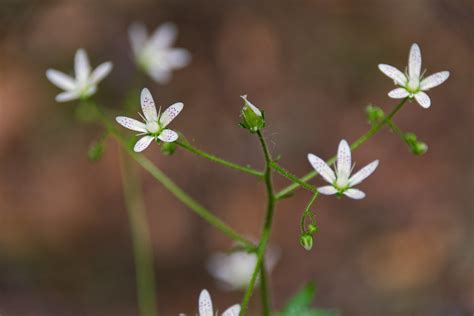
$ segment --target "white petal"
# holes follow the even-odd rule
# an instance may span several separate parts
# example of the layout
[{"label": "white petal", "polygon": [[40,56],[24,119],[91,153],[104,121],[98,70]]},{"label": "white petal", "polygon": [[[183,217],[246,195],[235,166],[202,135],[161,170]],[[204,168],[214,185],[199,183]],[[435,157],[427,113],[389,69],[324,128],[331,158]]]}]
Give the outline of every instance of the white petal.
[{"label": "white petal", "polygon": [[337,193],[338,191],[335,187],[331,186],[325,186],[317,188],[318,192],[324,195],[332,195]]},{"label": "white petal", "polygon": [[176,26],[172,23],[163,23],[160,27],[159,26],[156,30],[151,36],[149,41],[149,45],[153,46],[155,48],[166,48],[172,45],[176,38],[177,34],[177,30]]},{"label": "white petal", "polygon": [[160,126],[162,127],[166,127],[182,110],[184,106],[184,104],[180,102],[173,104],[164,111],[161,115],[159,119]]},{"label": "white petal", "polygon": [[422,80],[420,84],[421,89],[425,91],[437,86],[441,84],[448,79],[449,75],[450,75],[449,71],[443,71],[431,75]]},{"label": "white petal", "polygon": [[168,52],[166,57],[167,61],[172,68],[181,68],[189,64],[189,63],[191,59],[191,54],[185,49],[173,49]]},{"label": "white petal", "polygon": [[76,77],[79,82],[84,82],[88,79],[90,72],[90,66],[86,51],[85,50],[81,48],[82,49],[78,49],[75,55],[75,73]]},{"label": "white petal", "polygon": [[147,133],[145,132],[147,132],[145,124],[135,119],[122,116],[119,116],[115,118],[117,122],[124,127],[134,131]]},{"label": "white petal", "polygon": [[227,309],[222,313],[222,316],[238,316],[240,313],[241,308],[239,304],[235,304]]},{"label": "white petal", "polygon": [[378,166],[379,162],[378,160],[375,160],[364,167],[354,174],[349,180],[349,184],[350,186],[354,186],[358,184],[364,180],[366,178],[373,173]]},{"label": "white petal", "polygon": [[431,101],[428,95],[425,93],[421,91],[417,93],[416,92],[415,97],[416,101],[424,108],[429,108],[431,104]]},{"label": "white petal", "polygon": [[163,84],[164,84],[168,83],[171,78],[171,74],[169,70],[163,70],[163,67],[157,67],[153,65],[148,69],[148,73],[153,80],[158,83]]},{"label": "white petal", "polygon": [[134,151],[136,152],[140,152],[146,149],[154,139],[154,137],[152,136],[147,135],[138,140],[134,147]]},{"label": "white petal", "polygon": [[178,135],[177,133],[172,130],[168,129],[164,129],[158,136],[159,139],[164,142],[173,142],[177,140],[179,136]]},{"label": "white petal", "polygon": [[145,25],[142,23],[135,22],[129,27],[128,31],[129,37],[133,52],[134,52],[135,56],[138,56],[144,47],[146,43],[147,37],[147,31]]},{"label": "white petal", "polygon": [[409,56],[408,70],[409,76],[411,78],[419,78],[421,73],[421,67],[422,63],[421,52],[419,46],[415,43],[411,45]]},{"label": "white petal", "polygon": [[398,88],[391,90],[388,94],[388,96],[395,99],[399,99],[404,98],[408,96],[409,96],[409,92],[404,88]]},{"label": "white petal", "polygon": [[366,196],[365,193],[357,189],[351,188],[347,190],[343,192],[343,194],[350,198],[355,199],[362,199]]},{"label": "white petal", "polygon": [[404,86],[407,81],[406,77],[401,71],[394,67],[386,64],[379,64],[378,66],[379,70],[385,74],[387,76],[392,79],[396,82],[396,84]]},{"label": "white petal", "polygon": [[109,74],[113,67],[113,66],[112,62],[105,62],[101,64],[92,72],[92,73],[90,77],[89,82],[94,85],[99,83],[101,81]]},{"label": "white petal", "polygon": [[308,154],[308,159],[310,163],[313,167],[327,182],[332,183],[335,181],[336,177],[332,169],[327,165],[325,161],[324,161],[320,158],[312,154]]},{"label": "white petal", "polygon": [[346,180],[349,177],[351,169],[351,151],[349,146],[346,140],[343,139],[339,144],[338,148],[337,161],[337,173],[340,175],[345,176]]},{"label": "white petal", "polygon": [[75,91],[69,91],[63,92],[59,94],[55,97],[55,100],[58,102],[66,102],[71,100],[78,99],[80,95],[79,92],[74,90]]},{"label": "white petal", "polygon": [[143,88],[141,92],[141,105],[143,113],[148,122],[149,121],[157,122],[158,119],[157,114],[155,103],[152,96],[150,92],[147,88]]},{"label": "white petal", "polygon": [[55,85],[60,88],[66,90],[73,90],[75,87],[75,82],[73,78],[59,71],[52,69],[48,69],[46,73],[47,78]]},{"label": "white petal", "polygon": [[204,289],[204,290],[201,291],[199,298],[199,316],[214,316],[213,313],[213,308],[211,299],[210,295],[208,291]]}]

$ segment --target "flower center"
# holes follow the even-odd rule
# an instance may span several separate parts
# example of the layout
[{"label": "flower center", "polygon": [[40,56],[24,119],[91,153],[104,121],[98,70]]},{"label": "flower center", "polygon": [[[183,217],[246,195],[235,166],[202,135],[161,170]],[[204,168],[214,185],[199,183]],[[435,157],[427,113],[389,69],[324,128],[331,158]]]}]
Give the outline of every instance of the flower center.
[{"label": "flower center", "polygon": [[340,189],[341,190],[346,188],[347,187],[349,182],[348,177],[347,175],[343,174],[340,175],[339,174],[336,180],[335,185],[338,189]]},{"label": "flower center", "polygon": [[407,89],[411,92],[417,92],[419,88],[420,82],[418,77],[415,76],[411,76],[407,84]]},{"label": "flower center", "polygon": [[156,134],[159,130],[159,126],[157,122],[151,121],[146,123],[146,127],[147,131],[153,134]]}]

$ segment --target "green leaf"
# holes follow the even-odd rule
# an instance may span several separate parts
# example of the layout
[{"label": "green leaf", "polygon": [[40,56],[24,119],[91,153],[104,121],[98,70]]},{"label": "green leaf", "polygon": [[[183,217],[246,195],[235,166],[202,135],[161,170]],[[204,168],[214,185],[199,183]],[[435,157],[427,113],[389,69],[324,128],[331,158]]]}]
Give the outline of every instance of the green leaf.
[{"label": "green leaf", "polygon": [[301,289],[291,298],[283,309],[283,316],[301,316],[303,312],[307,311],[310,304],[314,297],[315,293],[315,285],[312,281],[305,286]]}]

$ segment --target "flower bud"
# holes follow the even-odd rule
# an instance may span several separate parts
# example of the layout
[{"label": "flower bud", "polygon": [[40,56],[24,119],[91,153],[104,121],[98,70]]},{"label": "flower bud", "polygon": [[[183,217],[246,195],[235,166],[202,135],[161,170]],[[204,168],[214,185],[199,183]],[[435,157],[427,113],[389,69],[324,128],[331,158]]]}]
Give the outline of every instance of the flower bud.
[{"label": "flower bud", "polygon": [[418,155],[423,155],[428,149],[428,147],[426,143],[417,141],[414,145],[411,146],[411,150],[413,154]]},{"label": "flower bud", "polygon": [[300,243],[303,248],[308,251],[312,249],[313,243],[313,237],[311,234],[305,233],[300,236]]},{"label": "flower bud", "polygon": [[310,234],[314,234],[317,230],[317,226],[314,224],[309,224],[308,227],[308,233]]},{"label": "flower bud", "polygon": [[166,155],[172,155],[176,150],[176,146],[175,142],[162,142],[161,147],[161,152]]},{"label": "flower bud", "polygon": [[379,107],[371,105],[368,105],[366,109],[366,112],[369,124],[373,125],[378,123],[384,119],[385,115],[383,110]]},{"label": "flower bud", "polygon": [[247,95],[240,96],[244,101],[244,106],[241,112],[241,117],[242,121],[240,122],[240,126],[244,128],[249,130],[250,132],[255,133],[261,129],[265,127],[264,113],[250,102],[247,99]]}]

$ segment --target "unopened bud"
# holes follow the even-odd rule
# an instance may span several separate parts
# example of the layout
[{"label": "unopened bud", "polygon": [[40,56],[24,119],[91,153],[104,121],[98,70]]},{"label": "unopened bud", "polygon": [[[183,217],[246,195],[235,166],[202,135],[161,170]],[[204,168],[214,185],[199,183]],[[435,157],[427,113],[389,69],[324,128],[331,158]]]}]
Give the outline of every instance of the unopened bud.
[{"label": "unopened bud", "polygon": [[314,224],[309,224],[308,227],[308,233],[310,234],[314,234],[317,230],[317,226]]},{"label": "unopened bud", "polygon": [[384,119],[385,115],[383,110],[379,107],[371,105],[368,105],[366,109],[366,112],[369,124],[373,125],[378,123],[382,121]]},{"label": "unopened bud", "polygon": [[300,236],[300,243],[303,248],[308,251],[312,249],[313,243],[313,238],[311,234],[305,233]]},{"label": "unopened bud", "polygon": [[241,112],[241,119],[240,126],[244,128],[249,130],[250,132],[255,133],[261,129],[265,127],[264,113],[250,102],[247,99],[247,95],[240,96],[244,101],[244,106]]}]

